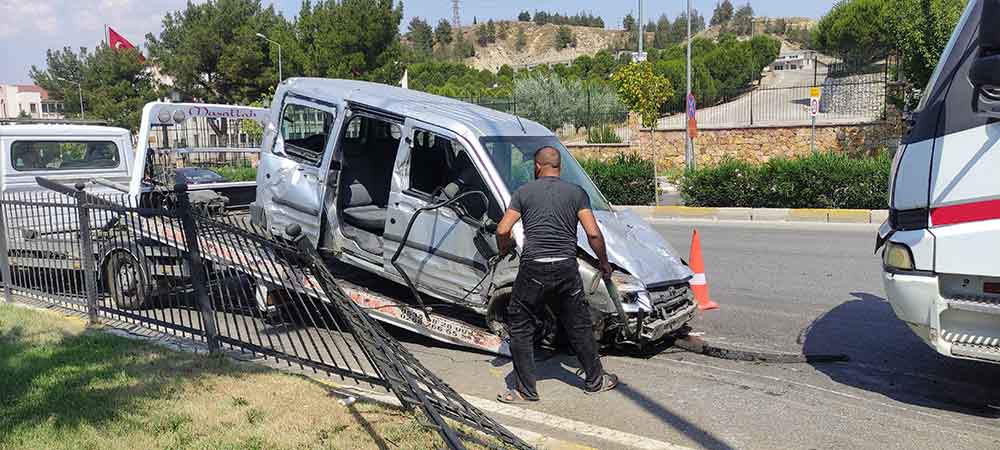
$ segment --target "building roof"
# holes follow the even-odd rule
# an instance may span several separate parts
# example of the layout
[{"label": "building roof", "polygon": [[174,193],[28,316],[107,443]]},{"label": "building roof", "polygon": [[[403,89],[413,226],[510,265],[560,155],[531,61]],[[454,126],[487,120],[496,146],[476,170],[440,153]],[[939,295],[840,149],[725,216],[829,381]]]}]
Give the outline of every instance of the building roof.
[{"label": "building roof", "polygon": [[39,93],[42,100],[48,100],[48,93],[45,89],[40,86],[36,85],[15,85],[19,93],[22,92],[32,92]]}]

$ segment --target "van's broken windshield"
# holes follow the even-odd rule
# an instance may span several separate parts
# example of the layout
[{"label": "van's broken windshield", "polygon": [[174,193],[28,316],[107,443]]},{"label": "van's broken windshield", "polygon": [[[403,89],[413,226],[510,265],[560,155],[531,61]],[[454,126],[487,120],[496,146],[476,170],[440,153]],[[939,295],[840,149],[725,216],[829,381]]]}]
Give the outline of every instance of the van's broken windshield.
[{"label": "van's broken windshield", "polygon": [[569,153],[557,138],[553,136],[492,136],[481,138],[482,144],[511,193],[524,184],[534,179],[534,155],[541,147],[550,146],[560,151],[562,164],[561,169],[561,179],[579,185],[586,191],[590,198],[592,209],[602,211],[611,211],[610,205],[576,160]]}]

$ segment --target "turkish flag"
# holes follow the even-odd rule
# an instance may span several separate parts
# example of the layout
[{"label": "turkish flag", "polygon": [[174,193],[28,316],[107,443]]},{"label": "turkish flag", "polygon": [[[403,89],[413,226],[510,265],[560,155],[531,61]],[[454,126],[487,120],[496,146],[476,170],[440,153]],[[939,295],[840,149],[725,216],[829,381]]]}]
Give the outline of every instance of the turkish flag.
[{"label": "turkish flag", "polygon": [[[108,43],[109,47],[116,49],[136,49],[135,45],[128,40],[109,26],[108,29]],[[141,61],[144,62],[145,60],[144,56],[140,52],[139,56]]]}]

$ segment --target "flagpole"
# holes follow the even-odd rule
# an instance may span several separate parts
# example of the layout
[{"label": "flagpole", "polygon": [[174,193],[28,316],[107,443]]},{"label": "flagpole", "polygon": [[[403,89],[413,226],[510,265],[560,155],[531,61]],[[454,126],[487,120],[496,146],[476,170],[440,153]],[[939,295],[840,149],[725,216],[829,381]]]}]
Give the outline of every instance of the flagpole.
[{"label": "flagpole", "polygon": [[110,41],[109,28],[107,24],[104,24],[105,32],[105,45],[110,48]]}]

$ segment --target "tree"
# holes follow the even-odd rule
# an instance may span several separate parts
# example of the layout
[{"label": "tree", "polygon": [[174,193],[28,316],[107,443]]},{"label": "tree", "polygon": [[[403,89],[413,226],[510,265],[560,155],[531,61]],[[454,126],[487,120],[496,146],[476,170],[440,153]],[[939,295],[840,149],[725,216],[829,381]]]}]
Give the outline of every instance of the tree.
[{"label": "tree", "polygon": [[713,12],[712,18],[710,22],[711,26],[719,26],[723,28],[726,28],[733,17],[734,13],[734,8],[730,0],[723,0],[722,2],[717,4]]},{"label": "tree", "polygon": [[509,35],[510,23],[505,21],[497,23],[496,38],[498,40],[506,40]]},{"label": "tree", "polygon": [[705,17],[699,13],[696,9],[692,9],[692,19],[691,26],[693,34],[703,31],[706,27]]},{"label": "tree", "polygon": [[67,116],[79,112],[79,90],[75,84],[57,79],[80,80],[83,92],[87,117],[106,121],[112,125],[137,130],[143,106],[158,97],[152,76],[147,70],[146,64],[139,59],[140,53],[134,49],[112,49],[101,43],[92,54],[82,47],[77,54],[67,47],[60,51],[48,50],[47,55],[47,67],[43,69],[33,66],[29,72],[35,83],[43,87],[54,97],[64,100]]},{"label": "tree", "polygon": [[555,45],[557,49],[561,49],[566,48],[571,46],[575,46],[575,37],[573,31],[569,27],[565,25],[561,25],[558,29],[556,37]]},{"label": "tree", "polygon": [[434,30],[434,39],[437,44],[450,45],[453,40],[451,24],[446,19],[440,19]]},{"label": "tree", "polygon": [[671,23],[669,19],[665,14],[661,14],[652,31],[654,31],[654,36],[653,45],[655,48],[662,49],[667,47],[671,42]]},{"label": "tree", "polygon": [[515,48],[518,52],[522,51],[526,47],[527,43],[526,35],[523,28],[519,27],[516,36],[515,44]]},{"label": "tree", "polygon": [[314,4],[304,2],[296,21],[294,38],[282,45],[295,50],[291,58],[286,57],[286,65],[289,60],[301,67],[302,75],[338,78],[352,78],[394,84],[402,77],[403,68],[399,63],[401,52],[399,27],[402,19],[402,6],[395,6],[392,0],[319,0]]},{"label": "tree", "polygon": [[918,87],[924,87],[932,74],[945,47],[962,14],[965,4],[965,0],[892,0],[889,11],[893,14],[890,26],[894,42],[901,51],[901,67],[908,81]]},{"label": "tree", "polygon": [[623,27],[626,32],[630,32],[635,31],[636,25],[636,21],[632,14],[628,12],[623,20]]},{"label": "tree", "polygon": [[669,79],[654,73],[652,64],[648,62],[623,65],[613,74],[612,79],[616,86],[618,96],[629,110],[638,114],[644,127],[654,127],[659,116],[659,110],[666,100],[674,95],[674,89]]},{"label": "tree", "polygon": [[419,54],[425,55],[429,55],[433,47],[434,39],[434,34],[432,29],[428,23],[419,17],[414,17],[409,24],[407,36],[413,47]]},{"label": "tree", "polygon": [[530,12],[524,10],[519,13],[518,17],[518,21],[523,22],[530,22],[531,20],[531,16]]},{"label": "tree", "polygon": [[[688,28],[687,20],[688,20],[686,13],[679,13],[671,26],[671,30],[668,38],[670,42],[674,43],[686,41]],[[692,33],[695,33],[692,23]]]},{"label": "tree", "polygon": [[838,3],[817,23],[817,44],[821,50],[846,60],[862,64],[869,62],[883,55],[894,45],[894,37],[890,22],[896,14],[889,10],[894,5],[882,0],[852,0]]},{"label": "tree", "polygon": [[490,43],[495,43],[497,39],[497,32],[495,24],[492,19],[487,22],[486,29],[487,41]]},{"label": "tree", "polygon": [[[294,45],[288,33],[288,24],[271,7],[263,8],[258,0],[217,0],[199,4],[189,3],[184,10],[168,13],[163,19],[163,29],[159,36],[147,34],[150,56],[164,74],[173,79],[173,86],[183,97],[218,103],[242,103],[252,101],[264,90],[275,83],[277,76],[277,54],[272,52],[271,44],[257,37],[255,33],[262,33],[279,42],[288,50]],[[294,69],[284,73],[296,73]]]},{"label": "tree", "polygon": [[733,31],[738,35],[744,36],[752,34],[753,30],[753,26],[754,12],[752,7],[748,3],[738,8],[733,16],[732,23]]},{"label": "tree", "polygon": [[475,56],[475,52],[474,43],[465,39],[463,33],[459,32],[454,40],[453,47],[453,54],[455,58],[462,59]]}]

